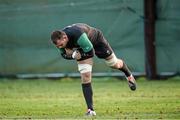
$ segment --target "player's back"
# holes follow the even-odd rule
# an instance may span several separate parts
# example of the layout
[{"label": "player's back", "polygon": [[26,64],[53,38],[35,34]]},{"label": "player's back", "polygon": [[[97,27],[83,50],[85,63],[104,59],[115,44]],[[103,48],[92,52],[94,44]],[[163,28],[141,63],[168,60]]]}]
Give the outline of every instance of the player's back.
[{"label": "player's back", "polygon": [[99,35],[99,30],[84,23],[76,23],[71,25],[70,25],[64,28],[63,31],[67,32],[66,33],[69,37],[70,38],[76,38],[75,42],[76,40],[77,42],[77,40],[80,36],[82,33],[86,33],[88,37],[93,44],[96,43],[97,38]]}]

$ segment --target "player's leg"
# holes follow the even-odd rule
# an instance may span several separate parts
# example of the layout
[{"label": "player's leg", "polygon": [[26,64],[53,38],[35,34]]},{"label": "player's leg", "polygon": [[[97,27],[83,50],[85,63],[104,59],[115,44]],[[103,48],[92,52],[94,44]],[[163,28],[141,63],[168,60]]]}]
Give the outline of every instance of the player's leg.
[{"label": "player's leg", "polygon": [[125,75],[128,82],[128,84],[131,90],[136,90],[136,83],[134,78],[131,72],[128,67],[122,59],[118,59],[113,52],[109,57],[105,58],[105,61],[107,65],[114,69],[117,69],[122,71]]},{"label": "player's leg", "polygon": [[96,114],[93,107],[93,92],[91,83],[92,73],[92,67],[93,63],[92,58],[90,58],[85,60],[79,61],[78,62],[78,69],[81,75],[82,87],[83,94],[86,102],[88,111],[87,111],[86,115],[90,115],[91,116],[96,115]]},{"label": "player's leg", "polygon": [[131,72],[123,60],[117,58],[108,42],[107,41],[104,37],[101,31],[99,31],[98,36],[99,36],[97,41],[98,41],[96,45],[94,45],[95,53],[97,56],[97,57],[105,59],[106,64],[112,68],[120,70],[124,73],[128,82],[128,84],[131,89],[131,90],[135,90],[136,89],[136,85],[135,80]]}]

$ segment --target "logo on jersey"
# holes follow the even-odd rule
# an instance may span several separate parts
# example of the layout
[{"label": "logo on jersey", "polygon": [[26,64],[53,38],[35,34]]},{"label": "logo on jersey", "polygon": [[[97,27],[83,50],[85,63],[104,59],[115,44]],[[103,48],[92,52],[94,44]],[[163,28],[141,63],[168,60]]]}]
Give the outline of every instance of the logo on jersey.
[{"label": "logo on jersey", "polygon": [[89,50],[89,47],[84,48],[87,50]]},{"label": "logo on jersey", "polygon": [[111,53],[110,50],[107,50],[106,53],[109,54]]}]

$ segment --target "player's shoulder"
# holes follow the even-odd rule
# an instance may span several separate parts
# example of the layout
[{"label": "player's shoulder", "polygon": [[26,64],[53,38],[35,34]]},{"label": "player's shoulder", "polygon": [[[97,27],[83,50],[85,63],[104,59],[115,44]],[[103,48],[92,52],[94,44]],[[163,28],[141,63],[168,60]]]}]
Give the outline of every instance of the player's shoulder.
[{"label": "player's shoulder", "polygon": [[77,24],[73,24],[65,27],[63,30],[64,32],[70,35],[80,36],[84,31],[83,30],[80,26],[78,22]]},{"label": "player's shoulder", "polygon": [[84,23],[74,23],[76,24],[69,25],[64,28],[65,29],[75,29],[80,30],[86,27],[90,27],[90,26]]},{"label": "player's shoulder", "polygon": [[64,31],[67,32],[65,31],[72,32],[80,31],[80,28],[74,24],[70,25],[69,25],[64,28],[63,27],[63,31]]}]

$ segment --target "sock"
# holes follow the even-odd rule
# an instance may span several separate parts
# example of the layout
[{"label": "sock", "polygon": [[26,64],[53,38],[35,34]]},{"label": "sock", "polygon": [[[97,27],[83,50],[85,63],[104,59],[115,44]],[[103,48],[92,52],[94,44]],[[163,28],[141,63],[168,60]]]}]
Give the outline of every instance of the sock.
[{"label": "sock", "polygon": [[128,77],[132,74],[130,70],[129,70],[127,66],[123,61],[123,67],[118,69],[121,70],[123,73],[124,71],[125,76]]},{"label": "sock", "polygon": [[93,110],[93,98],[92,100],[93,93],[91,83],[86,83],[88,84],[82,84],[82,88],[84,97],[88,108],[89,109]]}]

